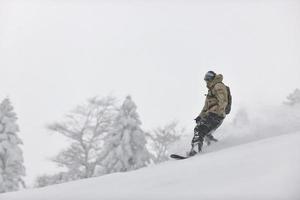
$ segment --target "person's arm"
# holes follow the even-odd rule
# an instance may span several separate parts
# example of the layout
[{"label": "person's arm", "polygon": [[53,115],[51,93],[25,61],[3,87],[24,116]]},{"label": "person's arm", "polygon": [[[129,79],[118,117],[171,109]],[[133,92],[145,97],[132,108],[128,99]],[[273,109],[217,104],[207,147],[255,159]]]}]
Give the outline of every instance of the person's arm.
[{"label": "person's arm", "polygon": [[196,123],[198,123],[198,121],[202,118],[204,118],[208,109],[208,106],[207,99],[205,99],[205,103],[203,108],[201,112],[195,119]]},{"label": "person's arm", "polygon": [[200,117],[204,117],[208,109],[208,105],[207,100],[205,100],[205,104],[200,114],[199,115]]}]

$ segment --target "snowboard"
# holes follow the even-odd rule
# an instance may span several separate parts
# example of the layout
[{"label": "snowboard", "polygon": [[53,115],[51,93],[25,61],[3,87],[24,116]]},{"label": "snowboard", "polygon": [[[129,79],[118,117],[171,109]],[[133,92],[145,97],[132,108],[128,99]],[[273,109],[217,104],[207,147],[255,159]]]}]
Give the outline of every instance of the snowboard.
[{"label": "snowboard", "polygon": [[170,157],[177,160],[181,160],[189,158],[189,156],[183,156],[175,154],[171,154]]}]

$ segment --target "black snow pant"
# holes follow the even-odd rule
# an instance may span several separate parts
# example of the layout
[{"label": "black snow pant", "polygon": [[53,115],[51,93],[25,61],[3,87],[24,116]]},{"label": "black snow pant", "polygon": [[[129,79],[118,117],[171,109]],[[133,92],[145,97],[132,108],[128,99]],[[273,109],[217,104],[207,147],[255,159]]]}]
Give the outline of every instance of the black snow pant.
[{"label": "black snow pant", "polygon": [[194,129],[194,136],[192,142],[192,147],[193,149],[195,145],[198,144],[198,152],[200,152],[201,151],[204,139],[205,136],[210,134],[218,128],[222,123],[224,119],[224,118],[214,113],[208,113],[208,115],[202,118],[199,118],[199,116],[196,120],[197,125],[196,126]]}]

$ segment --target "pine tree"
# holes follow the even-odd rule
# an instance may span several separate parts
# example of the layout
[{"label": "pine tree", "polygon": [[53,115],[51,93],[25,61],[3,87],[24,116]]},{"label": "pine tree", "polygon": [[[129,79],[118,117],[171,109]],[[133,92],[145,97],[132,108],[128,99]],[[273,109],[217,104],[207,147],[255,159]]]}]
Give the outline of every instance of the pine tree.
[{"label": "pine tree", "polygon": [[297,105],[300,104],[300,89],[296,88],[298,89],[295,89],[293,93],[292,93],[288,96],[287,97],[288,102],[285,102],[285,104],[293,106],[293,105]]},{"label": "pine tree", "polygon": [[22,140],[18,137],[17,133],[19,132],[19,128],[16,122],[17,118],[16,114],[13,110],[13,106],[11,105],[10,100],[7,98],[2,101],[0,105],[0,193],[19,190],[21,185],[25,186],[23,179],[22,181],[22,176],[25,176],[25,168],[23,164],[23,154],[21,149],[19,145],[22,145]]},{"label": "pine tree", "polygon": [[127,96],[121,107],[117,116],[114,123],[114,128],[111,133],[107,135],[104,145],[104,151],[102,155],[99,159],[102,164],[105,168],[107,173],[119,172],[123,172],[137,169],[146,166],[150,163],[151,155],[146,147],[146,134],[141,128],[141,122],[138,115],[137,111],[137,107],[132,100],[130,96]]}]

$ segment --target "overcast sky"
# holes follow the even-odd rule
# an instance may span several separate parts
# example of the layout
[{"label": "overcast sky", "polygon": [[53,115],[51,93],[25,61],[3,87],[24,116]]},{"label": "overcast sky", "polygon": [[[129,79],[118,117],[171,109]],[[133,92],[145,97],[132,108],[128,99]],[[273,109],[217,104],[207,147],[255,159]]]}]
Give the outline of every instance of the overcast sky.
[{"label": "overcast sky", "polygon": [[145,130],[149,130],[177,118],[187,128],[193,128],[193,119],[202,109],[206,88],[203,78],[206,71],[213,70],[224,75],[224,82],[231,87],[234,102],[233,114],[240,106],[250,110],[260,106],[281,104],[287,95],[300,85],[300,0],[225,1],[153,0],[119,1],[39,0],[18,1],[12,0],[0,0],[0,100],[8,96],[14,105],[21,131],[19,135],[24,141],[24,156],[28,175],[26,180],[30,182],[38,174],[49,172],[53,168],[46,159],[57,153],[63,144],[45,129],[45,125],[60,119],[70,110],[91,96],[112,94],[123,100],[127,94],[131,95],[137,106]]}]

